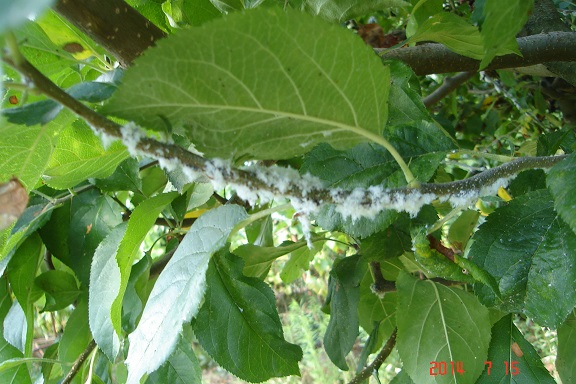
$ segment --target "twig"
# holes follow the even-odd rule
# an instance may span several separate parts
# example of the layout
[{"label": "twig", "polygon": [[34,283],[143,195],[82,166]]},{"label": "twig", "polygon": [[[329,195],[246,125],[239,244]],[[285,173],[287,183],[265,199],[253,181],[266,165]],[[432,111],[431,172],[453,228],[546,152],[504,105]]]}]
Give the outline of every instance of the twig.
[{"label": "twig", "polygon": [[390,354],[395,346],[397,333],[397,329],[395,328],[390,337],[382,349],[372,363],[366,367],[355,376],[348,384],[359,384],[363,382],[371,376],[375,372],[377,372],[383,363]]},{"label": "twig", "polygon": [[73,379],[79,371],[85,361],[96,346],[96,342],[93,338],[91,341],[82,353],[78,357],[75,361],[72,367],[66,376],[60,384],[67,384],[71,383]]},{"label": "twig", "polygon": [[379,296],[383,295],[387,292],[391,292],[397,290],[394,282],[386,280],[383,276],[381,269],[381,266],[379,262],[374,261],[369,263],[370,269],[374,282],[371,286],[371,289],[373,293]]},{"label": "twig", "polygon": [[475,75],[475,72],[463,72],[451,77],[446,77],[442,85],[440,86],[430,94],[423,99],[424,106],[429,109],[432,106],[437,103],[457,88]]},{"label": "twig", "polygon": [[174,254],[177,248],[165,253],[159,260],[153,263],[150,269],[150,273],[149,278],[151,279],[160,275],[160,274],[166,266]]}]

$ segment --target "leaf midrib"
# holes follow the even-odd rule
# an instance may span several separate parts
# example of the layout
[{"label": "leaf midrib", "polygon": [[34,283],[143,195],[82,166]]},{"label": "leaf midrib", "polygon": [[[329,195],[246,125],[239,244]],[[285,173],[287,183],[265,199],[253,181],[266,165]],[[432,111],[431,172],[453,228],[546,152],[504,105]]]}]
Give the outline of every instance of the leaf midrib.
[{"label": "leaf midrib", "polygon": [[[237,111],[270,115],[275,117],[290,118],[312,123],[320,124],[337,129],[353,132],[359,136],[364,137],[374,142],[378,143],[381,139],[380,135],[359,126],[354,126],[323,118],[308,115],[304,115],[283,111],[273,110],[265,108],[255,108],[239,106],[233,106],[213,104],[198,104],[194,105],[175,103],[163,103],[155,104],[147,103],[145,109],[156,108],[166,108],[209,109],[222,110]],[[124,108],[123,111],[127,111],[132,110],[136,111],[142,109],[141,107],[136,107],[132,108]],[[258,125],[257,122],[252,125]]]}]

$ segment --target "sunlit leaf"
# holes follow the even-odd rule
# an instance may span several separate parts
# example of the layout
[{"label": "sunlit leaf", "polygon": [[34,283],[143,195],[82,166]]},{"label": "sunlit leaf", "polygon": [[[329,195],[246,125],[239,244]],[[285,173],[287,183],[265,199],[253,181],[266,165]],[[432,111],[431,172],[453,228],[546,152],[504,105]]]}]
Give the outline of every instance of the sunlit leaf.
[{"label": "sunlit leaf", "polygon": [[534,0],[509,0],[504,7],[501,2],[497,0],[486,0],[483,9],[484,20],[481,26],[481,34],[485,45],[486,53],[480,64],[480,69],[485,68],[492,60],[495,56],[509,53],[518,52],[518,46],[516,40],[516,35],[522,28],[526,22],[533,7]]},{"label": "sunlit leaf", "polygon": [[47,165],[52,151],[53,137],[48,126],[20,126],[6,122],[4,118],[0,116],[0,136],[2,139],[0,142],[0,180],[6,181],[15,176],[20,180],[27,190],[33,189]]},{"label": "sunlit leaf", "polygon": [[127,384],[137,384],[143,374],[153,372],[168,359],[176,346],[183,323],[190,321],[197,312],[205,291],[206,273],[211,255],[225,245],[228,236],[236,223],[247,217],[243,208],[235,205],[227,205],[209,211],[196,220],[159,277],[154,286],[136,330],[129,335],[130,347],[126,361],[129,372]]},{"label": "sunlit leaf", "polygon": [[[34,234],[26,239],[20,247],[16,251],[7,266],[6,273],[14,295],[16,296],[17,302],[15,301],[23,311],[24,319],[24,345],[25,349],[20,349],[26,356],[30,356],[32,352],[32,340],[34,336],[34,316],[36,312],[33,305],[34,303],[41,295],[39,288],[34,284],[34,280],[42,255],[42,243],[38,235]],[[20,328],[12,324],[16,329]]]},{"label": "sunlit leaf", "polygon": [[[117,292],[111,305],[104,311],[100,313],[102,321],[106,322],[109,316],[115,332],[120,336],[122,329],[121,325],[122,311],[122,304],[125,292],[133,264],[136,259],[141,245],[150,229],[155,223],[162,210],[176,198],[177,194],[176,192],[157,195],[140,203],[131,214],[125,234],[115,254],[115,260],[120,273],[120,281],[114,279],[107,285],[100,284],[96,287],[94,287],[92,292],[103,291],[101,294],[106,295],[117,287]],[[106,263],[103,267],[106,269],[111,268],[110,273],[115,274],[117,269],[115,263]],[[107,328],[105,332],[112,332],[111,328]]]},{"label": "sunlit leaf", "polygon": [[[135,121],[141,125],[159,130],[166,129],[164,117],[174,125],[183,125],[198,149],[209,156],[239,159],[249,158],[272,159],[290,158],[306,152],[319,142],[327,142],[338,148],[348,148],[360,142],[378,139],[386,123],[389,82],[389,71],[365,44],[353,34],[340,27],[319,22],[308,15],[294,11],[284,12],[275,8],[262,8],[250,12],[233,14],[200,27],[187,30],[162,41],[126,72],[122,85],[105,108],[104,112]],[[177,71],[160,69],[173,67],[174,62],[178,63]]]},{"label": "sunlit leaf", "polygon": [[443,44],[453,51],[459,54],[476,59],[482,59],[484,52],[484,47],[482,38],[478,29],[474,26],[470,24],[463,18],[452,13],[443,12],[432,16],[421,24],[416,32],[407,42],[414,43],[424,41],[431,41]]},{"label": "sunlit leaf", "polygon": [[115,257],[121,242],[126,232],[127,225],[120,224],[112,230],[106,238],[99,245],[94,254],[90,271],[89,301],[92,305],[89,306],[89,321],[90,329],[98,346],[106,355],[112,361],[114,361],[119,350],[120,346],[120,339],[114,330],[110,313],[111,308],[119,293],[121,282],[121,274]]},{"label": "sunlit leaf", "polygon": [[[247,276],[264,278],[268,271],[273,261],[279,257],[299,250],[307,246],[307,243],[304,239],[297,242],[286,242],[276,247],[264,247],[251,244],[242,245],[234,249],[234,254],[243,258],[245,263],[244,266],[243,273]],[[326,239],[318,237],[313,239],[313,243],[324,241]]]},{"label": "sunlit leaf", "polygon": [[101,141],[86,124],[77,123],[67,128],[61,133],[48,167],[44,174],[44,179],[47,184],[56,189],[63,189],[72,187],[89,178],[102,178],[110,176],[121,162],[129,156],[128,152],[120,142],[113,142],[108,149],[104,149]]},{"label": "sunlit leaf", "polygon": [[[404,369],[416,383],[466,383],[473,384],[483,371],[490,340],[490,323],[487,309],[481,305],[475,296],[458,288],[447,287],[429,280],[418,280],[402,271],[397,281],[398,297],[398,309],[396,313],[398,332],[397,347],[403,362]],[[461,361],[466,374],[449,371],[445,376],[430,376],[430,362],[452,362]]]}]

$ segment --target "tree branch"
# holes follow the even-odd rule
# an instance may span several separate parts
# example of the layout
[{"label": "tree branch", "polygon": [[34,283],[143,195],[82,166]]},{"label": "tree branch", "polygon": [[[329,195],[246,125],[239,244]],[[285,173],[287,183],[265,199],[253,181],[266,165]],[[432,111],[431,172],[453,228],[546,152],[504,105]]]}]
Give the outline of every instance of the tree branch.
[{"label": "tree branch", "polygon": [[[543,63],[563,61],[576,61],[576,32],[550,32],[524,37],[517,39],[522,56],[512,54],[496,57],[486,69],[488,70],[521,67],[525,67]],[[380,49],[375,49],[383,59],[398,59],[410,66],[417,75],[469,71],[478,71],[480,61],[456,54],[441,44],[425,44],[417,46],[392,50]]]},{"label": "tree branch", "polygon": [[82,353],[78,357],[68,373],[61,383],[62,384],[67,384],[71,383],[74,378],[81,368],[84,362],[89,356],[90,354],[96,346],[96,342],[93,338],[91,341]]},{"label": "tree branch", "polygon": [[60,89],[26,60],[16,63],[9,57],[2,55],[4,61],[30,79],[38,90],[71,110],[90,124],[96,132],[102,136],[103,140],[122,139],[133,156],[140,153],[158,160],[162,167],[169,170],[179,167],[193,180],[201,174],[206,175],[218,189],[227,185],[233,187],[240,198],[253,203],[258,199],[263,203],[278,198],[289,198],[293,206],[304,214],[316,212],[323,204],[334,204],[338,213],[353,219],[364,217],[371,218],[383,210],[388,209],[407,212],[415,215],[425,205],[435,200],[448,201],[454,206],[469,205],[482,195],[495,194],[499,186],[505,186],[510,179],[523,170],[539,168],[551,168],[566,156],[535,157],[522,157],[495,168],[480,173],[468,179],[438,184],[422,184],[418,187],[388,188],[373,186],[366,189],[343,190],[338,188],[326,188],[320,180],[308,175],[301,176],[296,170],[278,167],[263,167],[255,166],[238,169],[232,168],[227,161],[219,159],[208,160],[174,144],[160,142],[145,136],[145,132],[132,123],[122,126],[97,113]]},{"label": "tree branch", "polygon": [[395,328],[390,337],[382,349],[374,360],[370,365],[366,367],[351,380],[348,384],[360,384],[370,377],[374,372],[377,372],[383,363],[392,351],[395,345],[397,333],[397,329]]},{"label": "tree branch", "polygon": [[445,77],[443,84],[422,100],[426,108],[430,108],[441,100],[448,95],[457,88],[475,75],[475,72],[463,72],[451,77]]},{"label": "tree branch", "polygon": [[135,58],[148,48],[153,45],[156,40],[165,37],[165,33],[122,0],[59,0],[53,8],[84,33],[111,53],[125,67],[129,66]]}]

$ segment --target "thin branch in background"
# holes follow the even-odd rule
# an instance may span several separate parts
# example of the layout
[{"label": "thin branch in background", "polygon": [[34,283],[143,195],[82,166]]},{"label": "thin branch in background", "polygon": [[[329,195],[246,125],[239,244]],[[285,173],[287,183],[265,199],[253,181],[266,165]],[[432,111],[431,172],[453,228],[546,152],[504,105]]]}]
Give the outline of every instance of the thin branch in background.
[{"label": "thin branch in background", "polygon": [[221,197],[218,193],[214,192],[212,195],[216,201],[217,200],[220,204],[224,205],[227,204],[228,200],[222,196]]},{"label": "thin branch in background", "polygon": [[366,367],[351,380],[348,384],[360,384],[369,378],[373,373],[377,372],[386,359],[390,354],[395,346],[397,334],[397,329],[395,328],[390,337],[382,349],[372,363]]},{"label": "thin branch in background", "polygon": [[93,338],[91,341],[82,353],[78,357],[74,363],[72,367],[66,376],[60,384],[70,384],[81,368],[84,362],[89,356],[90,354],[96,346],[96,342]]},{"label": "thin branch in background", "polygon": [[475,72],[469,71],[471,72],[463,72],[451,77],[445,77],[443,84],[436,89],[422,100],[426,108],[429,109],[460,86],[475,75]]}]

